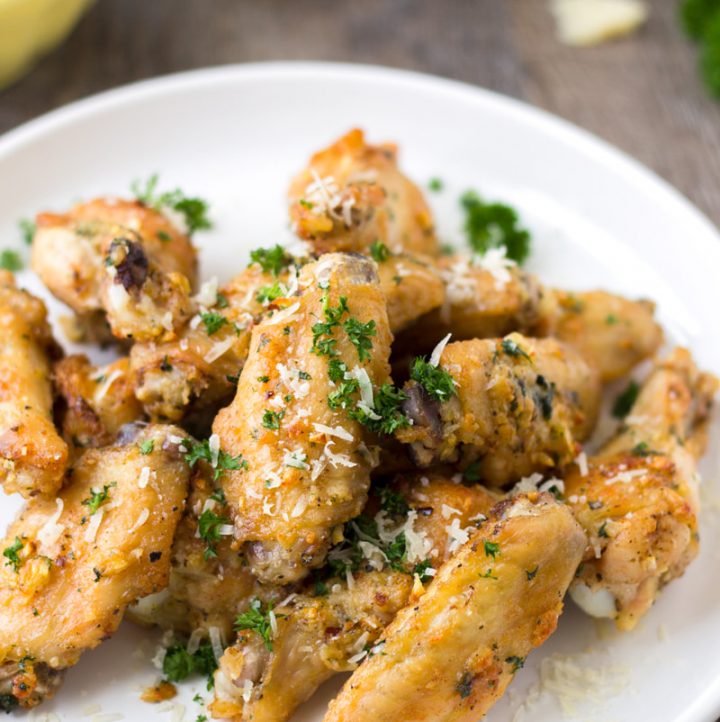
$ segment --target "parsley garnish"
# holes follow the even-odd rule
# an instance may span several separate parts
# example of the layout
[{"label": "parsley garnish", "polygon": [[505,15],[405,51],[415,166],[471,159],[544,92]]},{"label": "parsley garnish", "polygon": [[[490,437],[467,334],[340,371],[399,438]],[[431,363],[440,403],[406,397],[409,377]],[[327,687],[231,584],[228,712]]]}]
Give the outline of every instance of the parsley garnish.
[{"label": "parsley garnish", "polygon": [[480,578],[497,580],[498,578],[497,576],[493,575],[493,570],[494,569],[490,568],[483,574],[479,574]]},{"label": "parsley garnish", "polygon": [[201,321],[205,326],[208,336],[214,335],[220,328],[229,323],[227,318],[216,312],[205,312],[200,314]]},{"label": "parsley garnish", "polygon": [[270,249],[261,248],[253,250],[250,254],[251,262],[259,264],[264,272],[269,273],[277,277],[283,269],[288,267],[292,262],[292,258],[281,245],[276,245]]},{"label": "parsley garnish", "polygon": [[379,490],[381,508],[389,514],[393,516],[401,516],[405,515],[409,512],[410,508],[404,496],[395,490],[388,487],[384,487]]},{"label": "parsley garnish", "polygon": [[480,462],[476,461],[477,462],[473,462],[462,472],[464,480],[471,483],[475,483],[480,481]]},{"label": "parsley garnish", "polygon": [[18,223],[19,229],[23,240],[27,245],[31,245],[33,240],[34,235],[36,231],[36,224],[32,221],[28,219],[21,219]]},{"label": "parsley garnish", "polygon": [[513,655],[506,658],[505,662],[512,665],[512,669],[511,670],[513,674],[524,666],[525,658]]},{"label": "parsley garnish", "polygon": [[612,411],[612,415],[617,418],[621,419],[627,416],[635,403],[640,390],[640,386],[636,381],[632,380],[625,389],[616,399]]},{"label": "parsley garnish", "polygon": [[5,712],[9,714],[10,712],[18,707],[20,703],[18,698],[11,694],[0,694],[0,710]]},{"label": "parsley garnish", "polygon": [[275,283],[264,286],[259,289],[256,295],[257,302],[264,304],[268,304],[275,300],[284,296],[286,292],[285,287],[276,281]]},{"label": "parsley garnish", "polygon": [[473,674],[465,670],[455,688],[462,699],[469,697],[472,692],[472,687],[474,680]]},{"label": "parsley garnish", "polygon": [[231,520],[226,517],[221,517],[217,515],[210,509],[206,509],[198,518],[198,533],[201,539],[206,542],[206,548],[203,554],[204,559],[208,560],[217,556],[216,545],[220,540],[221,536],[219,530],[221,526],[230,524]]},{"label": "parsley garnish", "polygon": [[486,540],[483,541],[485,555],[493,558],[493,561],[500,550],[500,545],[497,543],[490,542]]},{"label": "parsley garnish", "polygon": [[234,457],[220,448],[218,455],[217,462],[213,464],[213,454],[209,445],[209,440],[204,440],[197,443],[190,439],[183,439],[183,446],[190,450],[185,454],[185,459],[192,469],[198,461],[203,460],[209,463],[214,470],[213,480],[217,481],[225,470],[229,470],[248,469],[247,461],[243,459],[242,454]]},{"label": "parsley garnish", "polygon": [[381,263],[385,261],[390,257],[391,253],[389,249],[385,244],[378,240],[374,241],[369,248],[371,256],[377,263]]},{"label": "parsley garnish", "polygon": [[234,627],[236,631],[249,630],[254,631],[260,635],[267,650],[273,652],[272,637],[272,628],[270,620],[270,614],[274,605],[270,601],[265,608],[260,599],[255,598],[250,604],[249,609],[237,616]]},{"label": "parsley garnish", "polygon": [[205,200],[195,197],[188,197],[179,189],[167,192],[157,193],[157,186],[159,178],[158,174],[153,174],[146,182],[143,188],[139,180],[135,180],[131,186],[131,191],[137,199],[146,205],[157,210],[164,208],[169,208],[183,215],[190,235],[198,230],[203,230],[211,228],[212,224],[208,216],[208,204]]},{"label": "parsley garnish", "polygon": [[8,270],[13,272],[18,271],[23,269],[23,263],[19,255],[15,250],[5,249],[0,254],[0,269]]},{"label": "parsley garnish", "polygon": [[94,515],[102,505],[108,501],[109,497],[109,488],[116,486],[116,482],[113,482],[108,485],[104,485],[101,491],[97,491],[91,488],[91,496],[81,501],[81,503],[88,507],[89,513],[90,516]]},{"label": "parsley garnish", "polygon": [[533,580],[537,574],[537,573],[539,569],[539,565],[536,565],[535,569],[525,571],[528,582],[529,581]]},{"label": "parsley garnish", "polygon": [[657,454],[657,452],[650,448],[647,442],[643,441],[635,445],[631,451],[631,455],[639,457],[645,457]]},{"label": "parsley garnish", "polygon": [[514,358],[524,358],[529,361],[532,361],[529,355],[517,342],[510,338],[504,338],[501,342],[501,350],[507,355]]},{"label": "parsley garnish", "polygon": [[140,453],[144,455],[148,455],[152,453],[154,449],[154,439],[146,439],[139,444]]},{"label": "parsley garnish", "polygon": [[349,318],[343,324],[343,328],[352,344],[356,347],[359,359],[361,362],[369,359],[372,346],[371,337],[376,336],[376,325],[374,320],[363,323],[354,318]]},{"label": "parsley garnish", "polygon": [[465,222],[464,227],[469,244],[477,254],[484,254],[491,248],[505,247],[507,258],[520,264],[524,262],[530,252],[530,233],[519,225],[519,218],[517,212],[509,206],[501,203],[485,203],[475,191],[468,191],[461,198],[461,205],[465,212]]},{"label": "parsley garnish", "polygon": [[4,562],[6,566],[12,566],[15,573],[18,573],[21,563],[18,552],[24,547],[20,537],[16,536],[14,542],[3,551],[3,556],[7,558],[8,561]]},{"label": "parsley garnish", "polygon": [[338,306],[333,308],[329,304],[329,295],[323,295],[322,304],[325,321],[316,323],[312,326],[313,340],[311,351],[318,355],[334,356],[338,354],[335,348],[337,341],[333,337],[333,329],[338,326],[343,315],[349,311],[346,297],[340,296]]},{"label": "parsley garnish", "polygon": [[211,643],[205,640],[192,655],[188,652],[185,645],[177,645],[167,648],[163,663],[163,672],[168,681],[175,682],[181,682],[194,673],[200,674],[208,678],[207,687],[209,691],[214,685],[213,674],[217,668],[217,664]]},{"label": "parsley garnish", "polygon": [[606,538],[610,538],[607,532],[607,521],[604,521],[602,525],[600,527],[598,531],[598,537]]},{"label": "parsley garnish", "polygon": [[700,43],[700,55],[699,66],[701,75],[710,94],[720,99],[720,6],[716,0],[684,0],[680,8],[681,21],[687,34],[693,39]]},{"label": "parsley garnish", "polygon": [[161,371],[165,372],[169,372],[173,370],[173,366],[169,363],[167,354],[165,355],[160,365],[160,367]]},{"label": "parsley garnish", "polygon": [[441,402],[447,401],[451,397],[456,394],[455,384],[453,378],[450,373],[438,367],[432,365],[423,358],[417,357],[414,361],[412,367],[410,377],[424,388],[427,393],[432,397]]},{"label": "parsley garnish", "polygon": [[267,409],[263,413],[262,423],[263,427],[270,430],[279,430],[281,421],[284,416],[284,411],[277,412]]},{"label": "parsley garnish", "polygon": [[444,184],[442,180],[437,177],[432,177],[428,183],[428,189],[434,192],[439,192],[443,190]]}]

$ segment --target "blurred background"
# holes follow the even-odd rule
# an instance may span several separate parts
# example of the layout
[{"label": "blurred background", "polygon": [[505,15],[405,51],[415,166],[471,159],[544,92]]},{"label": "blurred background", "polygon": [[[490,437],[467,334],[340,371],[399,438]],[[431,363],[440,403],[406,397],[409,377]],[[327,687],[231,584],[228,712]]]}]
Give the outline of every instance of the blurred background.
[{"label": "blurred background", "polygon": [[[571,0],[320,0],[27,0],[0,0],[0,80],[11,84],[0,92],[0,133],[43,113],[84,96],[143,78],[217,64],[275,60],[310,59],[380,64],[455,78],[519,98],[557,114],[601,136],[653,168],[720,224],[720,102],[711,96],[713,78],[698,73],[699,46],[685,33],[680,18],[680,0],[647,0],[631,27],[623,27],[623,3],[639,0],[609,0],[620,14],[609,34],[623,35],[590,47],[577,47],[577,30],[597,29],[597,18],[565,18],[564,42],[558,38],[558,15]],[[73,28],[65,42],[30,65],[28,45],[48,49]],[[720,9],[720,0],[695,0],[692,12]],[[705,55],[716,53],[720,74],[720,17],[715,47],[705,43]],[[599,0],[574,0],[595,5]],[[695,21],[704,28],[704,15]]]}]

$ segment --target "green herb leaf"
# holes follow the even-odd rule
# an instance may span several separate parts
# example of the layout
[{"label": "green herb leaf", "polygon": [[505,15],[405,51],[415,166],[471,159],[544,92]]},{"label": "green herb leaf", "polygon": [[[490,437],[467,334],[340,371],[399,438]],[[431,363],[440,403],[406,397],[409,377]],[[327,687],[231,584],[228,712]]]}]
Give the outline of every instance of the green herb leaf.
[{"label": "green herb leaf", "polygon": [[146,439],[139,444],[140,453],[144,455],[148,455],[152,453],[154,449],[154,439]]},{"label": "green herb leaf", "polygon": [[263,413],[262,423],[263,427],[270,430],[279,430],[281,421],[284,416],[285,412],[281,411],[278,412],[267,409]]},{"label": "green herb leaf", "polygon": [[21,539],[17,536],[12,544],[3,550],[3,555],[8,561],[4,562],[6,566],[12,566],[15,573],[19,572],[21,561],[19,557],[19,552],[24,546]]},{"label": "green herb leaf", "polygon": [[24,265],[20,256],[15,250],[6,249],[0,252],[0,269],[6,270],[14,272],[22,270]]},{"label": "green herb leaf", "polygon": [[612,410],[612,415],[618,419],[622,419],[628,415],[632,408],[639,394],[640,386],[636,381],[632,380],[621,394],[617,397]]},{"label": "green herb leaf", "polygon": [[18,222],[18,226],[23,240],[25,244],[30,245],[32,244],[33,238],[36,231],[36,224],[32,221],[28,219],[22,219]]},{"label": "green herb leaf", "polygon": [[446,401],[457,393],[452,375],[440,367],[435,367],[421,357],[417,357],[414,361],[412,367],[410,377],[424,388],[427,393],[432,397],[441,402]]},{"label": "green herb leaf", "polygon": [[293,260],[281,245],[276,245],[269,249],[262,248],[256,249],[250,252],[251,262],[259,264],[264,272],[269,273],[277,277],[281,271],[291,265]]},{"label": "green herb leaf", "polygon": [[213,311],[214,312],[205,312],[200,314],[201,321],[205,326],[208,336],[214,335],[220,328],[229,323],[227,318],[218,313]]},{"label": "green herb leaf", "polygon": [[250,630],[255,632],[260,635],[267,650],[273,652],[272,637],[272,626],[270,620],[270,614],[274,606],[271,601],[265,607],[260,599],[254,599],[250,604],[249,609],[237,616],[234,627],[236,631]]},{"label": "green herb leaf", "polygon": [[443,190],[444,184],[442,180],[437,177],[432,177],[428,183],[428,189],[434,192],[439,192]]},{"label": "green herb leaf", "polygon": [[514,358],[524,358],[529,361],[531,361],[531,357],[529,355],[517,342],[510,338],[504,338],[501,342],[501,350],[507,355]]},{"label": "green herb leaf", "polygon": [[89,513],[90,516],[94,515],[102,505],[106,503],[110,498],[109,489],[112,487],[116,486],[116,482],[112,482],[110,485],[104,485],[101,491],[97,491],[91,488],[91,496],[81,501],[81,503],[88,507]]},{"label": "green herb leaf", "polygon": [[203,555],[205,560],[216,557],[217,556],[216,545],[220,540],[221,536],[219,531],[220,527],[231,523],[230,519],[226,517],[221,517],[216,514],[210,509],[206,509],[198,518],[198,533],[201,539],[206,542],[206,548]]},{"label": "green herb leaf", "polygon": [[483,541],[485,555],[491,557],[495,559],[500,550],[500,545],[497,543],[490,542],[486,540]]},{"label": "green herb leaf", "polygon": [[247,461],[243,459],[242,454],[234,457],[220,448],[215,462],[208,439],[200,442],[195,442],[191,439],[187,438],[182,441],[182,445],[189,451],[185,454],[185,461],[193,468],[198,461],[206,461],[214,470],[213,480],[217,481],[225,470],[229,470],[248,469]]},{"label": "green herb leaf", "polygon": [[385,244],[378,240],[372,243],[369,250],[372,257],[377,263],[381,263],[385,261],[390,257],[391,253],[389,249]]}]

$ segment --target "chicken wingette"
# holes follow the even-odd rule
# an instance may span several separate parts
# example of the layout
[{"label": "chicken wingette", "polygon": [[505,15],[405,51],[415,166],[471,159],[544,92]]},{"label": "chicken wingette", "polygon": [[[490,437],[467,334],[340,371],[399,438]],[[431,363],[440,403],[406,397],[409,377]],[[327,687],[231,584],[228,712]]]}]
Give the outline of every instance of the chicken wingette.
[{"label": "chicken wingette", "polygon": [[543,287],[535,277],[523,271],[511,262],[501,259],[506,265],[493,266],[486,260],[474,261],[464,255],[436,258],[434,265],[444,284],[445,292],[442,304],[418,320],[422,335],[412,328],[398,339],[397,348],[401,353],[428,353],[433,341],[450,333],[457,340],[494,337],[517,331],[529,336],[552,337],[574,347],[599,374],[602,382],[609,382],[625,375],[640,362],[652,356],[660,346],[663,336],[661,327],[654,318],[654,304],[645,300],[636,301],[603,291],[573,292]]},{"label": "chicken wingette", "polygon": [[184,503],[190,471],[170,437],[179,432],[172,427],[150,426],[123,431],[120,446],[87,450],[69,473],[68,481],[56,499],[32,499],[20,513],[1,543],[5,563],[0,569],[0,696],[6,706],[32,707],[54,694],[66,669],[74,665],[85,650],[93,648],[116,631],[127,605],[140,597],[159,590],[167,584],[172,538]]},{"label": "chicken wingette", "polygon": [[468,486],[453,481],[445,473],[431,472],[426,475],[401,476],[376,489],[361,517],[346,524],[345,537],[330,553],[330,569],[319,573],[310,589],[293,594],[271,611],[264,600],[253,601],[256,613],[275,614],[268,637],[240,626],[239,640],[224,653],[216,678],[216,697],[210,708],[214,715],[240,722],[284,722],[323,682],[338,672],[354,670],[401,607],[423,592],[435,569],[470,536],[485,518],[497,499],[479,485]]},{"label": "chicken wingette", "polygon": [[548,494],[535,494],[501,502],[459,551],[442,566],[425,594],[401,610],[362,665],[354,672],[330,707],[324,722],[367,722],[383,719],[410,722],[475,722],[500,698],[529,653],[552,635],[563,607],[563,598],[585,549],[585,535],[568,510]]},{"label": "chicken wingette", "polygon": [[502,485],[535,472],[564,466],[575,458],[578,450],[577,442],[585,438],[593,427],[600,400],[600,385],[596,373],[572,348],[552,339],[534,339],[512,334],[502,339],[475,340],[451,343],[443,349],[438,367],[421,359],[415,361],[410,380],[404,387],[406,398],[403,407],[412,424],[397,431],[395,437],[408,446],[415,463],[424,467],[437,463],[458,463],[464,468],[472,465],[480,479],[492,485]]},{"label": "chicken wingette", "polygon": [[327,148],[316,153],[311,157],[308,167],[296,176],[289,188],[291,225],[299,237],[311,244],[316,253],[339,251],[368,252],[374,243],[383,243],[392,251],[437,255],[438,249],[431,212],[419,188],[400,171],[397,162],[397,148],[394,144],[368,145],[361,130],[354,129]]},{"label": "chicken wingette", "polygon": [[63,436],[72,449],[106,446],[113,441],[122,426],[143,419],[142,407],[135,397],[133,381],[129,371],[129,359],[125,357],[103,367],[92,366],[86,356],[71,355],[54,364],[52,374],[58,398],[56,410]]},{"label": "chicken wingette", "polygon": [[84,320],[96,326],[98,316],[105,316],[115,337],[122,339],[144,340],[171,338],[190,315],[190,294],[197,275],[197,256],[189,236],[165,215],[141,202],[110,198],[100,198],[74,207],[65,214],[39,213],[32,248],[32,266],[52,293],[77,313],[81,326]]},{"label": "chicken wingette", "polygon": [[232,404],[219,413],[212,427],[226,453],[244,458],[243,468],[226,472],[221,483],[234,518],[236,540],[244,544],[252,570],[262,581],[285,584],[299,579],[324,562],[333,528],[357,515],[364,506],[375,456],[366,444],[371,441],[368,429],[382,417],[375,407],[389,381],[390,334],[385,299],[378,283],[376,263],[359,255],[327,254],[316,263],[305,265],[300,273],[298,296],[277,301],[283,307],[253,328],[249,355],[239,379],[237,393]]},{"label": "chicken wingette", "polygon": [[698,477],[695,463],[705,449],[705,426],[718,383],[713,376],[698,371],[688,351],[676,348],[666,359],[658,362],[644,384],[621,429],[589,463],[587,471],[574,468],[565,480],[565,496],[568,504],[588,536],[588,547],[581,567],[571,589],[572,598],[586,611],[594,616],[613,618],[620,629],[632,629],[651,606],[663,586],[682,574],[698,550]]},{"label": "chicken wingette", "polygon": [[38,494],[52,494],[61,486],[67,463],[69,449],[56,430],[52,417],[53,398],[50,377],[50,360],[61,353],[54,340],[48,323],[45,305],[26,291],[18,289],[11,273],[0,270],[0,424],[0,481],[8,493],[18,492],[26,498]]}]

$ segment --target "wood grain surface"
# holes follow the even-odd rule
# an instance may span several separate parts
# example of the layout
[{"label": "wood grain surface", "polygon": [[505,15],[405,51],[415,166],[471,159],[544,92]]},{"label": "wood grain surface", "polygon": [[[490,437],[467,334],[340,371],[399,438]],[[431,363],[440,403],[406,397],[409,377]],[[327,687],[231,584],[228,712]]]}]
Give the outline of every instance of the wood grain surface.
[{"label": "wood grain surface", "polygon": [[77,98],[138,79],[203,66],[237,62],[288,59],[338,60],[388,65],[452,77],[521,98],[575,122],[625,150],[661,174],[720,225],[720,103],[708,99],[695,72],[696,50],[682,35],[676,18],[678,0],[651,0],[650,22],[635,36],[591,49],[570,49],[557,43],[546,0],[364,0],[350,3],[337,0],[99,0],[62,47],[41,62],[31,74],[0,95],[0,132]]}]

